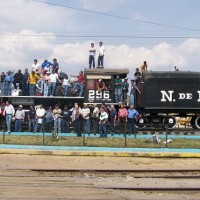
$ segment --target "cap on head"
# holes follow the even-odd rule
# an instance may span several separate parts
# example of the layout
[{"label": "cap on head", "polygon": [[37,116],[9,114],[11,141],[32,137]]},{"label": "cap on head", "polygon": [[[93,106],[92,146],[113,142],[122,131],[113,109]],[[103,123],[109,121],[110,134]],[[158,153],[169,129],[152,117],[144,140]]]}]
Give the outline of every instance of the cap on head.
[{"label": "cap on head", "polygon": [[21,105],[19,105],[19,108],[23,108],[23,106]]}]

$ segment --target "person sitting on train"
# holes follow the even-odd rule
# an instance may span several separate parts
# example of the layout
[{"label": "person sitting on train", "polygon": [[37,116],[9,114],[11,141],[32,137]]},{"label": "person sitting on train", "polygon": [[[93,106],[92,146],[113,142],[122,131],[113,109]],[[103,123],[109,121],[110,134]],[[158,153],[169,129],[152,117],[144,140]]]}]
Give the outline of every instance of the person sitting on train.
[{"label": "person sitting on train", "polygon": [[140,68],[141,70],[142,75],[146,70],[147,72],[147,62],[145,60],[144,62],[141,66]]},{"label": "person sitting on train", "polygon": [[101,79],[99,79],[98,84],[98,90],[101,90],[102,91],[107,89],[105,82]]},{"label": "person sitting on train", "polygon": [[81,96],[79,97],[83,96],[85,84],[85,78],[83,72],[84,71],[80,71],[78,76],[70,75],[70,76],[79,78],[78,79],[78,81],[74,83],[73,89],[74,91],[74,95],[78,90],[78,86],[80,89],[80,91],[78,96]]},{"label": "person sitting on train", "polygon": [[127,77],[123,80],[125,81],[122,83],[122,103],[125,105],[127,105],[127,96],[129,88],[128,78]]}]

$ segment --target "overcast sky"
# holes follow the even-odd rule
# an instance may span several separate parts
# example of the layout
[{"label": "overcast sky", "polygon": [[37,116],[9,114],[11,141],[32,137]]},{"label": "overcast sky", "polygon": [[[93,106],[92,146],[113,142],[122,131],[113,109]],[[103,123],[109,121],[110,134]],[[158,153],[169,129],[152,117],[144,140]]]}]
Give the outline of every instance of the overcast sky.
[{"label": "overcast sky", "polygon": [[106,49],[105,62],[105,68],[129,68],[131,72],[128,77],[131,77],[134,69],[142,64],[145,59],[148,62],[149,70],[174,70],[175,65],[181,70],[199,71],[200,59],[200,23],[199,25],[200,14],[199,10],[200,6],[200,0],[40,0],[48,3],[52,3],[80,9],[83,9],[122,17],[122,18],[96,14],[75,9],[47,4],[42,3],[31,0],[0,0],[1,5],[0,20],[0,63],[1,71],[8,71],[8,69],[23,69],[32,65],[33,59],[37,58],[41,64],[45,58],[52,62],[52,58],[57,58],[61,68],[64,72],[76,74],[81,69],[88,67],[88,50],[91,42],[95,42],[96,47],[98,50],[98,42],[103,41]]}]

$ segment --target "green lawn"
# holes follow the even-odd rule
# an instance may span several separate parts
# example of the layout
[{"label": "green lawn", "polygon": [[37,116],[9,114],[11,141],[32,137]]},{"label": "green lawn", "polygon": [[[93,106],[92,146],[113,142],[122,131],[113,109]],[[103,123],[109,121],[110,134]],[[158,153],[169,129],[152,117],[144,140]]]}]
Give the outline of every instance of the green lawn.
[{"label": "green lawn", "polygon": [[[92,147],[123,147],[125,146],[125,142],[124,138],[85,138],[85,146]],[[5,139],[5,143],[8,144],[31,145],[43,145],[43,137],[39,136],[18,136],[6,135]],[[45,145],[60,146],[84,146],[83,143],[83,138],[71,137],[61,137],[57,140],[53,140],[52,137],[45,137]],[[167,144],[164,144],[164,139],[161,140],[161,143],[157,144],[150,142],[146,142],[146,139],[127,139],[127,147],[140,148],[165,148]],[[198,140],[186,139],[172,139],[172,143],[169,143],[168,146],[170,148],[196,148],[194,149],[200,148],[200,141]],[[0,144],[3,144],[3,136],[0,136]]]}]

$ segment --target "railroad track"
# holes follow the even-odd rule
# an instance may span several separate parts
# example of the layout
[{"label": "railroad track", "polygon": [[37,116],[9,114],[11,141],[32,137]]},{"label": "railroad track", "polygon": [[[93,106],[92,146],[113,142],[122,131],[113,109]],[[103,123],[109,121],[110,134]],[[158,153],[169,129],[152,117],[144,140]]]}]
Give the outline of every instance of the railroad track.
[{"label": "railroad track", "polygon": [[[0,170],[0,184],[1,190],[0,195],[0,199],[8,199],[14,196],[18,199],[27,199],[35,195],[39,200],[50,196],[53,200],[53,197],[60,199],[67,194],[71,195],[68,199],[75,199],[73,197],[80,194],[77,199],[82,199],[86,200],[92,197],[88,195],[94,194],[94,200],[97,195],[101,195],[99,199],[110,199],[117,194],[121,195],[122,190],[124,195],[129,195],[131,191],[139,195],[144,193],[154,195],[161,193],[168,195],[181,194],[188,194],[195,197],[199,195],[200,191],[200,169],[164,169],[154,170],[126,169],[124,170],[112,169],[40,169],[16,170],[12,169],[13,170]],[[109,194],[108,198],[105,198],[104,194]],[[176,198],[180,200],[184,198]]]}]

